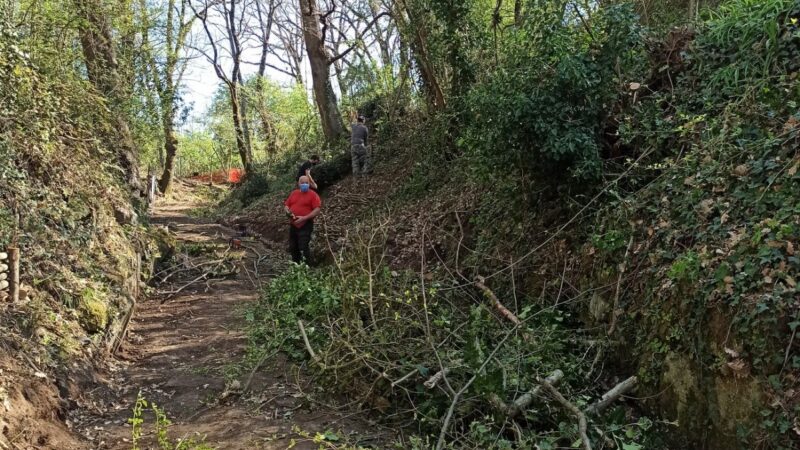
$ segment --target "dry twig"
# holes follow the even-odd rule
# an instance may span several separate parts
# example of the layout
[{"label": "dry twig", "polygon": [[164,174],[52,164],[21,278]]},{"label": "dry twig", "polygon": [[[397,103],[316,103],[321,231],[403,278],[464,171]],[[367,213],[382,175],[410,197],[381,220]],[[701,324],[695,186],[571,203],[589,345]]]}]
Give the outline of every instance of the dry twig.
[{"label": "dry twig", "polygon": [[483,291],[490,300],[495,308],[502,316],[518,326],[521,324],[519,318],[502,304],[497,297],[485,284],[485,279],[478,275],[475,280],[475,285]]},{"label": "dry twig", "polygon": [[306,333],[302,319],[297,321],[304,343],[306,348],[309,354],[314,361],[314,362],[318,364],[322,370],[326,370],[326,366],[315,352],[311,346]]},{"label": "dry twig", "polygon": [[[539,384],[507,405],[498,395],[494,394],[489,397],[489,403],[497,410],[503,413],[509,418],[513,418],[517,416],[526,409],[533,403],[534,398],[541,394],[542,386]],[[562,371],[557,369],[550,374],[544,381],[554,386],[560,382],[564,375]]]},{"label": "dry twig", "polygon": [[585,414],[573,404],[570,402],[551,384],[545,380],[542,383],[542,388],[552,397],[559,402],[562,406],[573,414],[579,420],[579,433],[584,450],[592,450],[591,444],[588,437],[587,430],[588,423]]},{"label": "dry twig", "polygon": [[634,241],[634,237],[632,235],[627,246],[625,254],[622,261],[619,266],[619,270],[618,279],[616,285],[616,290],[612,312],[612,320],[607,333],[609,335],[613,334],[616,326],[617,320],[620,315],[618,311],[621,283],[626,270],[628,257]]}]

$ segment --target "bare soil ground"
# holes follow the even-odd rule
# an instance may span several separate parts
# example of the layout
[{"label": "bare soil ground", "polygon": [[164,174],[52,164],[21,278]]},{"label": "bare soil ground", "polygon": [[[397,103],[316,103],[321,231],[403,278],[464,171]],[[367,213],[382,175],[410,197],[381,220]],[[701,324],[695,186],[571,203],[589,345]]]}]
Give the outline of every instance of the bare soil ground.
[{"label": "bare soil ground", "polygon": [[[287,264],[279,237],[272,236],[267,240],[245,239],[246,253],[240,263],[239,273],[228,279],[192,284],[162,303],[163,295],[140,301],[123,345],[103,375],[105,382],[76,400],[83,407],[71,413],[70,421],[88,441],[87,448],[104,449],[131,449],[131,412],[139,391],[149,401],[164,409],[172,423],[168,433],[173,440],[186,437],[203,438],[210,447],[221,449],[251,449],[320,448],[320,444],[302,435],[333,432],[338,440],[323,443],[324,448],[336,448],[344,443],[376,448],[392,438],[383,429],[358,412],[328,406],[331,400],[320,393],[302,370],[278,356],[266,359],[256,372],[244,363],[246,348],[244,308],[258,299],[258,285]],[[152,221],[175,230],[178,243],[227,246],[235,231],[206,220],[190,217],[188,212],[199,205],[184,199],[160,202]],[[145,414],[144,435],[139,448],[155,448],[152,414]],[[160,291],[174,291],[190,282],[191,278],[176,277],[172,284],[159,286]],[[247,392],[242,391],[252,373],[254,374]]]}]

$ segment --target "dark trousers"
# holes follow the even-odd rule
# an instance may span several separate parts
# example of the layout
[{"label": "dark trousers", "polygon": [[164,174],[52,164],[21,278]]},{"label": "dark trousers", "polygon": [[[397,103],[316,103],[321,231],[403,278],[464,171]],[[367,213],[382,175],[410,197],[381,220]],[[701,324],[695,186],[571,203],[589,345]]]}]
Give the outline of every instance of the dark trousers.
[{"label": "dark trousers", "polygon": [[307,221],[302,227],[298,228],[290,225],[289,236],[289,246],[292,260],[297,263],[304,261],[309,265],[312,263],[310,247],[310,243],[313,229],[313,222]]}]

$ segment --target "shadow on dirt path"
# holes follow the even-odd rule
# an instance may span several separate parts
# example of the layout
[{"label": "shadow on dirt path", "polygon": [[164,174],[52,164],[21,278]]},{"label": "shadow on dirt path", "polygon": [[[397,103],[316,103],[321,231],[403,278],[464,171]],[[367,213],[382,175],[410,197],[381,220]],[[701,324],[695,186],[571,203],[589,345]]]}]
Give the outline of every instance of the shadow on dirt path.
[{"label": "shadow on dirt path", "polygon": [[[297,449],[336,448],[337,443],[346,442],[366,447],[379,447],[391,437],[373,422],[354,411],[337,410],[312,400],[316,390],[298,368],[279,356],[267,359],[253,377],[247,393],[241,391],[251,374],[251,366],[243,367],[247,341],[244,332],[244,308],[258,299],[258,283],[264,282],[268,273],[278,271],[287,264],[282,249],[251,239],[243,243],[247,248],[239,262],[239,273],[229,279],[194,283],[162,303],[163,295],[140,301],[130,326],[127,338],[107,370],[108,386],[100,388],[92,395],[94,410],[81,412],[75,419],[83,435],[98,449],[132,449],[131,427],[128,423],[138,393],[164,410],[173,424],[169,429],[169,436],[174,441],[184,437],[203,438],[210,447],[220,449],[287,449],[294,443]],[[235,231],[205,220],[190,217],[187,212],[196,205],[165,201],[158,205],[152,219],[155,224],[168,225],[182,245],[225,248]],[[144,435],[139,444],[140,448],[159,448],[154,442],[152,413],[145,414]],[[312,435],[332,431],[339,440],[319,444],[301,436],[304,431]],[[173,291],[193,280],[176,277],[170,284],[159,286],[160,291]]]}]

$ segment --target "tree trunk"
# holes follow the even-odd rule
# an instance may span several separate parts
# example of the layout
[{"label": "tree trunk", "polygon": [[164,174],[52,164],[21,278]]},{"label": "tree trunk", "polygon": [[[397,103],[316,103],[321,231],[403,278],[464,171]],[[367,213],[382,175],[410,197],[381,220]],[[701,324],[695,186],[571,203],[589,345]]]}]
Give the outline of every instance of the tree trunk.
[{"label": "tree trunk", "polygon": [[409,6],[404,0],[398,0],[396,4],[398,9],[395,14],[395,17],[400,29],[402,38],[402,32],[406,32],[406,39],[410,47],[415,64],[419,70],[421,80],[427,94],[429,103],[434,109],[442,109],[445,105],[445,98],[427,51],[426,35],[423,29],[424,24],[416,19]]},{"label": "tree trunk", "polygon": [[240,95],[237,83],[233,82],[228,84],[232,111],[232,116],[236,138],[237,148],[246,174],[251,174],[253,169],[251,152],[246,139],[240,107]]},{"label": "tree trunk", "polygon": [[249,159],[252,164],[253,157],[251,135],[248,114],[247,115],[248,106],[247,95],[239,90],[244,88],[244,82],[240,71],[238,79],[239,79],[237,90],[239,98],[239,114],[242,125],[242,132],[244,136]]},{"label": "tree trunk", "polygon": [[265,142],[264,148],[264,152],[267,156],[273,153],[277,150],[275,140],[275,134],[272,122],[266,103],[266,99],[264,93],[264,76],[262,71],[260,69],[256,84],[256,111],[261,123],[260,123]]},{"label": "tree trunk", "polygon": [[165,141],[164,146],[164,150],[166,154],[166,158],[164,164],[164,170],[158,184],[160,192],[167,193],[173,177],[173,170],[178,146],[178,142],[174,132],[173,126],[174,120],[170,115],[164,119],[163,125],[164,137]]},{"label": "tree trunk", "polygon": [[326,47],[319,21],[320,15],[316,0],[299,0],[302,20],[304,37],[311,70],[313,91],[320,115],[321,124],[325,135],[328,141],[335,141],[344,134],[344,126],[330,78],[330,62],[331,58]]},{"label": "tree trunk", "polygon": [[103,9],[102,3],[95,0],[76,0],[75,4],[80,15],[84,20],[79,34],[89,80],[98,91],[108,100],[116,133],[115,136],[107,136],[105,140],[108,147],[116,150],[117,161],[123,171],[125,182],[135,192],[142,193],[142,188],[139,173],[138,151],[122,107],[124,100],[119,95],[121,83],[111,25],[111,21]]}]

